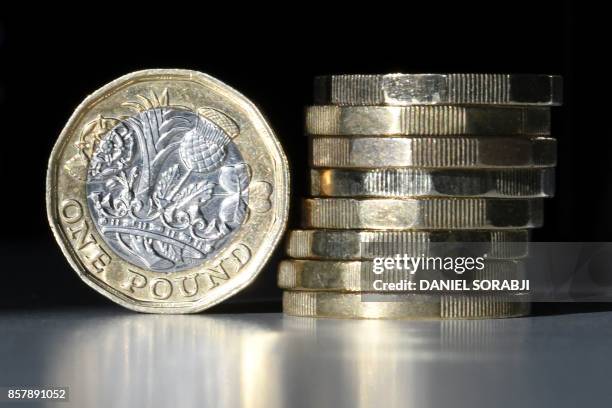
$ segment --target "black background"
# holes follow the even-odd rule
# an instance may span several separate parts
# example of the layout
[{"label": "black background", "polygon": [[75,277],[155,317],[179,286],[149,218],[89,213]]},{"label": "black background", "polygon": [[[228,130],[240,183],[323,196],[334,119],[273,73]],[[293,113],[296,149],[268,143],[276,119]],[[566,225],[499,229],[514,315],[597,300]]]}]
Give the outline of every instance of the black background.
[{"label": "black background", "polygon": [[[290,226],[299,226],[299,199],[307,193],[307,139],[303,137],[303,108],[311,102],[312,76],[329,73],[435,72],[490,72],[563,74],[565,106],[553,110],[553,133],[559,140],[556,198],[547,200],[545,226],[534,233],[535,241],[608,241],[612,223],[610,212],[612,163],[608,148],[609,128],[609,44],[604,12],[588,5],[568,2],[524,2],[492,1],[484,4],[430,2],[421,6],[378,3],[362,6],[351,2],[352,11],[335,12],[330,2],[325,6],[292,4],[292,9],[247,10],[236,4],[233,10],[212,10],[204,3],[196,8],[186,4],[166,4],[146,14],[97,9],[79,16],[46,14],[42,9],[17,15],[4,15],[0,23],[0,147],[0,264],[2,287],[0,306],[14,308],[66,305],[110,304],[80,281],[64,259],[48,228],[44,203],[45,173],[50,151],[68,117],[85,96],[115,78],[132,71],[149,68],[186,68],[205,72],[234,87],[256,103],[269,120],[288,155],[292,173],[292,202]],[[280,290],[275,287],[275,268],[283,253],[280,248],[255,283],[227,303],[241,310],[280,310]]]}]

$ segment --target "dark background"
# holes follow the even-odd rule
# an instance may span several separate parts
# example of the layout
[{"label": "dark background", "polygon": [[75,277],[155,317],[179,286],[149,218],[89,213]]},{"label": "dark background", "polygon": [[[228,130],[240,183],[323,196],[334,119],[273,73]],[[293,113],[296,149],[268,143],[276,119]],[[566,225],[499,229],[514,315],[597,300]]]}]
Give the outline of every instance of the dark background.
[{"label": "dark background", "polygon": [[[43,11],[0,17],[0,116],[2,120],[0,166],[1,217],[0,252],[2,288],[0,306],[7,308],[111,304],[82,283],[65,261],[48,228],[44,202],[45,174],[49,153],[68,117],[86,95],[127,72],[149,68],[186,68],[205,72],[227,83],[254,101],[268,118],[289,157],[292,174],[292,202],[290,226],[298,227],[300,198],[307,193],[307,139],[303,137],[303,108],[311,102],[312,77],[319,74],[336,73],[435,72],[490,72],[562,74],[565,80],[564,106],[553,110],[553,133],[559,140],[556,198],[547,200],[545,226],[534,233],[535,241],[608,241],[612,225],[610,212],[612,163],[608,149],[609,127],[609,44],[604,12],[588,5],[569,2],[523,2],[495,1],[481,4],[432,2],[420,8],[410,2],[408,7],[378,3],[364,7],[353,3],[356,12],[333,12],[331,4],[321,7],[294,4],[293,10],[274,9],[262,11],[239,9],[220,11],[177,4],[179,15],[160,9],[150,15],[96,11],[79,16],[46,15]],[[275,283],[276,266],[283,253],[281,247],[254,284],[220,307],[238,310],[280,310],[280,292]]]}]

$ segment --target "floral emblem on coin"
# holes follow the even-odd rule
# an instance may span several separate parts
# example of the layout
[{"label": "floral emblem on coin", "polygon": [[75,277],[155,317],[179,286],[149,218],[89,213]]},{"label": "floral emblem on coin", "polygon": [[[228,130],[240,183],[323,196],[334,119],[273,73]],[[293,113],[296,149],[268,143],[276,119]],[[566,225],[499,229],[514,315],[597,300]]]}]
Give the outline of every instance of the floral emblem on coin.
[{"label": "floral emblem on coin", "polygon": [[233,140],[240,132],[238,125],[223,112],[209,107],[193,109],[167,104],[167,94],[161,99],[154,95],[150,98],[139,97],[141,103],[126,103],[137,112],[132,116],[121,118],[116,125],[101,137],[90,158],[87,174],[87,189],[88,203],[98,230],[110,246],[127,261],[135,265],[158,272],[173,272],[192,268],[210,257],[226,243],[248,216],[249,185],[251,181],[251,172]]}]

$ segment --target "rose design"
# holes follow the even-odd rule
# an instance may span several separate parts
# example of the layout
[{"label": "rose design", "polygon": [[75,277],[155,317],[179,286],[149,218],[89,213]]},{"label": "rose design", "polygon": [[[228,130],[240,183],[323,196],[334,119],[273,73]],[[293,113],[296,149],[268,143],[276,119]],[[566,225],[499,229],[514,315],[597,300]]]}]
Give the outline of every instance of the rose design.
[{"label": "rose design", "polygon": [[117,173],[123,170],[130,162],[132,158],[133,148],[133,139],[128,129],[123,124],[116,127],[101,139],[99,144],[91,159],[90,168],[90,176],[96,176],[100,175],[104,176]]},{"label": "rose design", "polygon": [[171,272],[185,269],[200,263],[223,244],[248,216],[248,186],[250,179],[250,169],[231,140],[241,132],[236,123],[220,111],[206,107],[191,110],[181,107],[154,107],[147,99],[135,115],[125,118],[101,137],[91,158],[87,184],[90,209],[97,217],[95,224],[105,238],[107,243],[132,263],[161,272]]}]

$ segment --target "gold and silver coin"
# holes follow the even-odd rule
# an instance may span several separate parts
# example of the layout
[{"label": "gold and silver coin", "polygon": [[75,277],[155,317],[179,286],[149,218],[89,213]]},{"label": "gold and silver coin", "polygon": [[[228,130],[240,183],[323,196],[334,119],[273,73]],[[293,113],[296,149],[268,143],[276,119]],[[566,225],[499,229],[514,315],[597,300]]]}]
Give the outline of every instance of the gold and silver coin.
[{"label": "gold and silver coin", "polygon": [[369,137],[335,137],[313,136],[310,163],[313,168],[361,168],[408,167],[437,168],[463,168],[467,169],[488,168],[514,168],[553,167],[556,163],[556,140],[548,137],[438,137],[391,137],[387,138]]},{"label": "gold and silver coin", "polygon": [[417,229],[514,229],[533,228],[541,226],[543,221],[543,199],[481,199],[459,198],[409,199],[391,199],[312,198],[303,200],[303,228],[358,229],[383,229],[394,230]]},{"label": "gold and silver coin", "polygon": [[497,74],[395,74],[373,75],[335,75],[316,77],[314,84],[314,102],[319,105],[420,105],[514,105],[537,106],[557,106],[562,104],[562,77],[553,75]]},{"label": "gold and silver coin", "polygon": [[529,230],[480,230],[429,231],[407,230],[403,231],[383,230],[348,230],[314,229],[312,230],[293,230],[289,232],[286,244],[286,252],[289,257],[296,258],[330,260],[349,260],[372,259],[378,257],[389,257],[398,254],[406,254],[410,256],[432,256],[448,254],[451,250],[455,252],[473,253],[492,259],[515,259],[527,257],[528,253]]},{"label": "gold and silver coin", "polygon": [[[430,282],[441,279],[454,280],[460,280],[468,284],[476,280],[495,280],[499,282],[513,280],[524,280],[526,276],[524,265],[521,261],[514,261],[486,260],[477,265],[474,263],[470,265],[470,270],[460,269],[461,274],[451,270],[441,270],[443,258],[439,258],[439,265],[433,265],[436,269],[427,269],[413,270],[405,268],[389,270],[379,273],[374,272],[373,261],[346,261],[308,260],[294,259],[282,261],[279,267],[278,278],[278,287],[288,290],[315,291],[406,293],[405,282],[414,282],[418,290],[420,281],[426,281]],[[499,292],[507,293],[510,289]]]},{"label": "gold and silver coin", "polygon": [[311,170],[311,195],[323,197],[435,197],[442,196],[465,197],[522,198],[551,197],[554,193],[555,177],[554,168],[518,169],[476,169],[472,170],[456,169],[389,168],[381,168],[368,170],[356,169],[315,169]]},{"label": "gold and silver coin", "polygon": [[72,115],[53,149],[47,173],[47,208],[50,225],[58,242],[71,265],[87,284],[102,294],[125,307],[142,312],[179,313],[200,311],[222,301],[248,285],[258,274],[282,235],[288,212],[288,165],[282,149],[273,132],[255,106],[241,94],[216,79],[198,72],[183,70],[145,70],[126,75],[104,86],[85,99]]},{"label": "gold and silver coin", "polygon": [[306,133],[313,135],[370,136],[410,135],[429,136],[447,136],[451,135],[474,136],[526,136],[550,135],[550,110],[545,108],[515,108],[436,106],[411,106],[407,107],[373,106],[329,106],[313,106],[306,109]]},{"label": "gold and silver coin", "polygon": [[331,292],[285,291],[283,295],[283,310],[286,314],[295,316],[329,318],[396,319],[464,319],[487,318],[503,318],[523,316],[530,313],[530,304],[518,294],[498,295],[437,295],[415,294],[371,294]]}]

